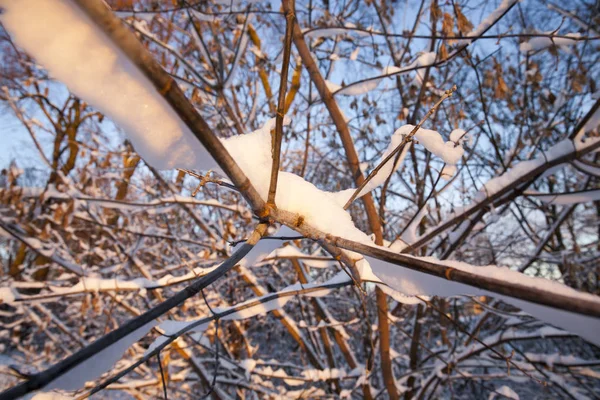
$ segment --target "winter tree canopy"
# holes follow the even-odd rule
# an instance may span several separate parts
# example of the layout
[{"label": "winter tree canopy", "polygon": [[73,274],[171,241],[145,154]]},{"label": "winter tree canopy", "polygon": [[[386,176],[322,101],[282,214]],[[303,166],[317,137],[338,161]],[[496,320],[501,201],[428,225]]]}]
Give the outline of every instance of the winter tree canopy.
[{"label": "winter tree canopy", "polygon": [[538,0],[322,0],[267,2],[251,0],[0,0],[0,390],[0,399],[128,398],[200,399],[324,398],[407,399],[591,399],[600,397],[600,4],[596,1],[549,2]]}]

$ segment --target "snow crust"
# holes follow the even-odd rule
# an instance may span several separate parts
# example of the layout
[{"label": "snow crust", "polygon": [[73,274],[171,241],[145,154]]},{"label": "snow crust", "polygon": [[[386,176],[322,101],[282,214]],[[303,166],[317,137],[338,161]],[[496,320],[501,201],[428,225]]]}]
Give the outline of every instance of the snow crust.
[{"label": "snow crust", "polygon": [[151,165],[162,170],[175,167],[209,169],[215,165],[214,160],[144,75],[77,6],[66,0],[0,0],[0,6],[5,10],[0,19],[15,42],[47,69],[51,76],[66,84],[68,89],[107,115],[123,129],[139,154]]}]

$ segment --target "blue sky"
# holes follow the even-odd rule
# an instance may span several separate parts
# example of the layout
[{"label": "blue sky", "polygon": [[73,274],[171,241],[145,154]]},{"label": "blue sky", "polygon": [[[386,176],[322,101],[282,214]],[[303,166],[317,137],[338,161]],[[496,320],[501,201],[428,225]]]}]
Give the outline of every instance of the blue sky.
[{"label": "blue sky", "polygon": [[0,168],[7,166],[12,159],[17,159],[22,166],[34,166],[41,162],[38,156],[33,151],[35,148],[33,143],[26,131],[18,119],[14,115],[10,109],[0,109]]}]

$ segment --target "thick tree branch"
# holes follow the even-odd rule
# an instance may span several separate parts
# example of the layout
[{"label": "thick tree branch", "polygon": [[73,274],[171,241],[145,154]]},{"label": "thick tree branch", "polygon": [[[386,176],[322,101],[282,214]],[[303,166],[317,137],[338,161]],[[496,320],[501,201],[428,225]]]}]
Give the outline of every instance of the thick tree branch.
[{"label": "thick tree branch", "polygon": [[157,90],[165,99],[208,151],[250,204],[255,212],[261,213],[264,208],[264,201],[260,196],[251,183],[220,141],[171,77],[160,65],[129,29],[112,12],[103,2],[92,0],[73,0],[113,42],[144,74],[153,84]]}]

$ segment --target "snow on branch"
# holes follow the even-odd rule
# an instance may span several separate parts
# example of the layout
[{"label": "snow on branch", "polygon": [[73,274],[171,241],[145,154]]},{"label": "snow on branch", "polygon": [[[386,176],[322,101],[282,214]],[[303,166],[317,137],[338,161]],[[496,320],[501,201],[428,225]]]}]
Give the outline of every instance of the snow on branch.
[{"label": "snow on branch", "polygon": [[524,193],[526,196],[540,200],[545,203],[567,205],[590,202],[596,201],[600,200],[600,189],[591,189],[589,190],[585,190],[567,193],[546,194],[532,191],[528,191]]},{"label": "snow on branch", "polygon": [[215,162],[149,80],[138,69],[83,12],[68,0],[25,0],[19,1],[1,0],[0,5],[6,10],[0,18],[16,44],[33,56],[55,78],[66,84],[70,90],[109,116],[124,130],[136,149],[149,164],[161,169],[172,168],[176,166],[192,168],[211,169]]},{"label": "snow on branch", "polygon": [[510,194],[515,194],[517,189],[528,186],[539,176],[556,165],[575,160],[600,148],[600,138],[588,138],[582,141],[565,139],[553,146],[539,157],[532,160],[520,162],[508,171],[501,175],[493,178],[486,182],[477,194],[471,204],[461,208],[455,208],[454,215],[431,228],[409,246],[413,249],[418,248],[445,230],[475,213],[484,207],[498,203],[506,199],[510,199]]}]

